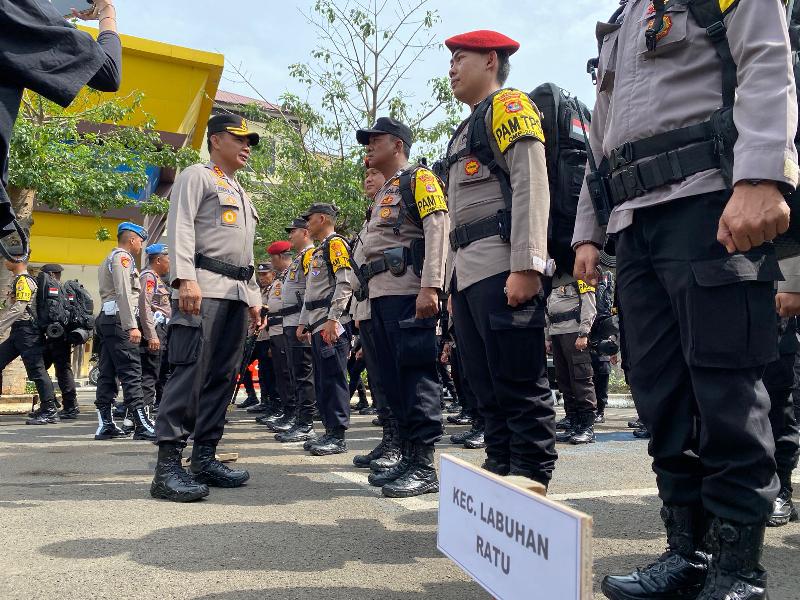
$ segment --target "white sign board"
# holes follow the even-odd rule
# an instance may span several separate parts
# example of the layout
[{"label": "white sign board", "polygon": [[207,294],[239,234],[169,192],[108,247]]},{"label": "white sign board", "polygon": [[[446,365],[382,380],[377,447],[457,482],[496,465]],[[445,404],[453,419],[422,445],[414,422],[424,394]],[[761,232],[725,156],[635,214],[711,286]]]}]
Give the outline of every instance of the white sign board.
[{"label": "white sign board", "polygon": [[440,466],[440,494],[437,548],[456,563],[498,600],[590,600],[592,596],[591,551],[591,517],[518,486],[450,455],[442,454]]}]

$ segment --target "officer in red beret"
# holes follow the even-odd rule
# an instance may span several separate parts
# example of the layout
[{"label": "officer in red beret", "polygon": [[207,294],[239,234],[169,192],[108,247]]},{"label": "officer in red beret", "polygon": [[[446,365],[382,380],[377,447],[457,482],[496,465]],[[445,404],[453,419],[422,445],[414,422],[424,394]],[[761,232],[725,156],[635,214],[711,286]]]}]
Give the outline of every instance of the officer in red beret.
[{"label": "officer in red beret", "polygon": [[[454,96],[473,110],[470,116],[459,126],[448,145],[448,202],[451,218],[448,284],[451,295],[453,319],[465,369],[478,399],[478,410],[485,419],[486,460],[482,467],[499,475],[522,475],[548,486],[555,464],[555,412],[547,377],[544,337],[545,316],[540,277],[548,271],[547,232],[550,200],[541,114],[525,92],[504,86],[510,71],[509,57],[518,50],[520,44],[500,33],[482,30],[451,37],[444,42],[452,53],[449,75]],[[488,144],[477,147],[467,131],[482,133]]]}]

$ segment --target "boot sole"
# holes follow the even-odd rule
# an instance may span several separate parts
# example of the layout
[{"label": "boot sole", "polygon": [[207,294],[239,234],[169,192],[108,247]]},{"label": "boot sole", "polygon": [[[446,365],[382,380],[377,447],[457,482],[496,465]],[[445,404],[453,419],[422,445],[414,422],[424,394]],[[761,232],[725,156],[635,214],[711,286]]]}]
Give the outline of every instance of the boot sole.
[{"label": "boot sole", "polygon": [[569,441],[570,444],[577,445],[582,445],[586,444],[595,443],[596,439],[592,439],[587,441],[575,441],[574,438]]},{"label": "boot sole", "polygon": [[[611,600],[645,600],[653,597],[650,595],[643,595],[637,596],[628,594],[608,585],[604,579],[601,584],[602,593]],[[690,591],[668,595],[659,596],[657,600],[694,600],[702,592],[702,586],[698,586]]]},{"label": "boot sole", "polygon": [[379,466],[371,464],[370,463],[369,467],[374,474],[379,474],[384,472],[394,467],[400,462],[398,461],[388,466]]},{"label": "boot sole", "polygon": [[249,475],[246,479],[240,480],[221,480],[223,481],[213,480],[203,477],[196,473],[191,473],[197,483],[201,483],[211,487],[215,487],[231,489],[240,487],[249,480]]},{"label": "boot sole", "polygon": [[313,456],[325,456],[341,454],[347,452],[347,448],[340,449],[334,450],[328,451],[330,450],[321,450],[317,448],[310,448],[310,454]]},{"label": "boot sole", "polygon": [[434,483],[426,484],[422,489],[413,491],[396,490],[383,488],[382,492],[385,497],[394,498],[406,498],[413,497],[430,493],[436,493],[440,490],[438,481]]},{"label": "boot sole", "polygon": [[152,484],[150,492],[151,496],[156,499],[162,499],[175,502],[186,503],[199,500],[209,495],[209,491],[201,492],[192,494],[186,493],[177,493],[169,490],[160,484]]},{"label": "boot sole", "polygon": [[466,449],[481,449],[486,448],[487,445],[484,443],[479,445],[477,444],[471,444],[465,443],[463,444]]},{"label": "boot sole", "polygon": [[127,439],[131,434],[125,434],[123,435],[94,435],[94,439],[98,441],[104,441],[116,439]]},{"label": "boot sole", "polygon": [[770,517],[767,523],[767,527],[779,527],[787,525],[791,522],[795,522],[800,521],[800,516],[796,510],[793,510],[791,514],[785,517]]}]

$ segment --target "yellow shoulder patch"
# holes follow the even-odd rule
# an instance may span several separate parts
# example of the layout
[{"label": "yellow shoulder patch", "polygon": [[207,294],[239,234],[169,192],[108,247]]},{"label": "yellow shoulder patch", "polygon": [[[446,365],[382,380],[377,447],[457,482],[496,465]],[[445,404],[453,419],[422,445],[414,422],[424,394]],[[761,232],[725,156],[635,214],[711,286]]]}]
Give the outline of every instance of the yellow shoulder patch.
[{"label": "yellow shoulder patch", "polygon": [[737,0],[719,0],[720,9],[723,14],[735,4],[739,1]]},{"label": "yellow shoulder patch", "polygon": [[15,286],[15,300],[22,302],[27,302],[31,301],[33,292],[27,277],[23,276],[19,277]]},{"label": "yellow shoulder patch", "polygon": [[335,273],[342,268],[351,268],[349,251],[344,243],[340,238],[336,237],[331,240],[329,244],[329,257],[333,272]]},{"label": "yellow shoulder patch", "polygon": [[596,288],[592,286],[588,285],[588,284],[581,280],[578,280],[578,283],[579,293],[583,294],[586,293],[591,292],[595,292]]},{"label": "yellow shoulder patch", "polygon": [[492,131],[501,153],[505,153],[510,146],[521,138],[531,137],[544,143],[545,139],[539,114],[527,94],[517,90],[510,89],[499,92],[493,99],[492,114]]},{"label": "yellow shoulder patch", "polygon": [[315,250],[316,249],[312,247],[307,250],[304,254],[302,258],[302,267],[304,275],[308,275],[310,265],[312,256]]},{"label": "yellow shoulder patch", "polygon": [[422,219],[435,212],[447,212],[448,208],[445,200],[445,196],[440,181],[429,169],[421,168],[416,171],[415,176],[414,198],[421,218]]}]

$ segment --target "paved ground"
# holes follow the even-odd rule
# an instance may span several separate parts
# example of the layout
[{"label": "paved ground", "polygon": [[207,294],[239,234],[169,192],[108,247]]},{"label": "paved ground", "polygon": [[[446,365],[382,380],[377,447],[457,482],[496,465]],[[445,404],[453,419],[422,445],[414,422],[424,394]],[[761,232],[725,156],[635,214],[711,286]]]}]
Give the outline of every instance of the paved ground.
[{"label": "paved ground", "polygon": [[[353,453],[327,458],[310,458],[296,446],[281,446],[238,410],[225,436],[225,450],[241,452],[239,464],[252,472],[251,484],[239,490],[214,490],[206,501],[189,505],[152,501],[148,493],[156,453],[149,443],[128,441],[93,442],[95,423],[89,407],[79,421],[51,427],[25,427],[20,417],[0,417],[0,544],[0,599],[170,599],[221,600],[280,599],[407,600],[417,599],[458,600],[484,599],[490,597],[435,549],[437,495],[407,500],[387,500],[366,484],[366,473],[349,466]],[[645,442],[634,440],[625,427],[631,410],[611,409],[608,424],[599,428],[598,443],[583,447],[563,446],[550,495],[594,516],[595,577],[645,563],[663,549],[663,541]],[[771,574],[772,600],[800,599],[800,525],[794,524],[768,532],[765,562]],[[366,451],[376,443],[380,432],[361,416],[355,418],[348,444],[354,451]],[[477,464],[483,457],[481,451],[468,451],[443,444],[441,448]]]}]

